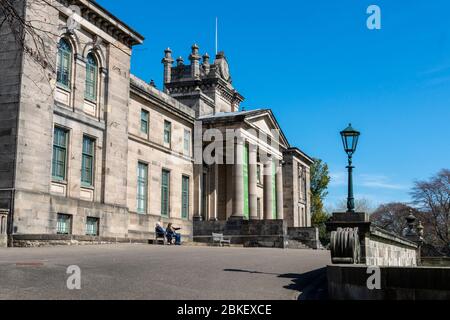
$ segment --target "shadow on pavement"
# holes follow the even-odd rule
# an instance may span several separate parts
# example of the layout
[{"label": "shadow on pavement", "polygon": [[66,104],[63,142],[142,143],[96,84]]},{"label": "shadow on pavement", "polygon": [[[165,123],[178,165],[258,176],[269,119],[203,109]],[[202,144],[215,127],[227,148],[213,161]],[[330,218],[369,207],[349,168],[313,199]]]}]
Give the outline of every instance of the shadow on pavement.
[{"label": "shadow on pavement", "polygon": [[281,278],[286,278],[291,279],[292,283],[284,287],[284,288],[295,291],[299,293],[298,300],[324,300],[328,299],[327,284],[326,271],[326,267],[314,270],[305,273],[299,274],[291,273],[283,274],[263,272],[258,271],[254,270],[232,269],[224,269],[224,271],[233,272],[242,272],[247,273],[260,274],[275,275]]}]

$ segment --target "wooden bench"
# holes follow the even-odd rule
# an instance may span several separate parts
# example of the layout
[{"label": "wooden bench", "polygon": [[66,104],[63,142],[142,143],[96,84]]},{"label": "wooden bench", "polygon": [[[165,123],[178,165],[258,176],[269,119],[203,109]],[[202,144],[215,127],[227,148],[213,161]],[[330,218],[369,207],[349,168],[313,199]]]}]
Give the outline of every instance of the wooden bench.
[{"label": "wooden bench", "polygon": [[155,244],[158,244],[160,240],[165,245],[167,244],[167,240],[165,235],[163,234],[159,234],[155,232]]},{"label": "wooden bench", "polygon": [[222,245],[227,244],[229,247],[231,240],[229,239],[225,239],[223,235],[224,234],[218,233],[212,233],[212,240],[213,246],[216,242],[217,243],[221,246],[224,246]]}]

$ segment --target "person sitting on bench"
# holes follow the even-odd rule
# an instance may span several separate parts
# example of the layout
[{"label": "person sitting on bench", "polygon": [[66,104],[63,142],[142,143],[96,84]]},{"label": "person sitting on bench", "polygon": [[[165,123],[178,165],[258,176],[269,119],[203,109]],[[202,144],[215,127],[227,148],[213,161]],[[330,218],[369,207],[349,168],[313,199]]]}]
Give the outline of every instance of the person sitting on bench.
[{"label": "person sitting on bench", "polygon": [[169,243],[170,244],[172,243],[172,239],[175,239],[175,245],[181,245],[181,235],[175,231],[182,229],[180,228],[176,228],[171,224],[173,223],[169,223],[166,229],[166,236]]},{"label": "person sitting on bench", "polygon": [[156,222],[155,231],[157,239],[159,237],[163,237],[163,239],[166,235],[166,230],[161,226],[160,222]]}]

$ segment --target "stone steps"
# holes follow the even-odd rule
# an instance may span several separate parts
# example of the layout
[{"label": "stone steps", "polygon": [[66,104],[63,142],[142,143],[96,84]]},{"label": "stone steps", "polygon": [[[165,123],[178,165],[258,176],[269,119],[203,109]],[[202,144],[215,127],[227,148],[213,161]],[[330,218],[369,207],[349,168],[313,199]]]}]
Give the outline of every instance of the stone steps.
[{"label": "stone steps", "polygon": [[313,249],[309,247],[303,243],[299,241],[291,239],[290,238],[287,242],[286,248],[293,249],[311,249],[311,250]]}]

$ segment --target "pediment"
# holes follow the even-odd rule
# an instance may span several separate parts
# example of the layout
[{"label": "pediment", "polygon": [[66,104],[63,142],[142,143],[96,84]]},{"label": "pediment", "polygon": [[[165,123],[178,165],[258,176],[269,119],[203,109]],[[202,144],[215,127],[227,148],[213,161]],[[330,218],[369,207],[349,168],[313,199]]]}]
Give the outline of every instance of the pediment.
[{"label": "pediment", "polygon": [[269,136],[273,138],[274,137],[273,130],[278,130],[280,137],[280,143],[286,147],[289,147],[289,144],[277,122],[272,113],[267,109],[265,112],[254,115],[250,115],[246,117],[246,122],[251,126],[265,133]]}]

